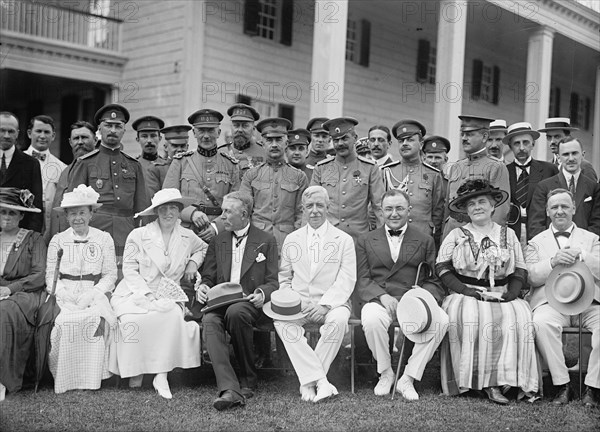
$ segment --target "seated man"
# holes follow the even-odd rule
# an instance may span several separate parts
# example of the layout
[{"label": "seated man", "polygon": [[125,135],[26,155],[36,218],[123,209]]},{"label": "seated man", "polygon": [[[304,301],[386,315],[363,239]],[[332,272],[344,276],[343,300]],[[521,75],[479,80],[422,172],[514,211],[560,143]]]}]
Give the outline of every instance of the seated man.
[{"label": "seated man", "polygon": [[553,403],[566,404],[572,397],[569,373],[563,353],[561,337],[563,326],[577,325],[577,316],[570,316],[559,312],[548,303],[545,290],[546,281],[555,266],[560,265],[570,266],[580,259],[586,264],[593,275],[595,284],[593,303],[581,315],[583,327],[592,331],[592,346],[585,383],[587,387],[582,401],[588,406],[598,406],[600,402],[600,287],[598,282],[600,275],[600,245],[598,235],[578,227],[572,221],[575,210],[574,196],[565,189],[555,189],[548,193],[546,212],[551,221],[550,227],[537,235],[530,241],[525,256],[529,274],[529,282],[532,288],[528,298],[533,314],[536,331],[536,341],[537,347],[548,366],[554,385],[560,387]]},{"label": "seated man", "polygon": [[[329,198],[326,188],[320,186],[311,186],[302,193],[302,206],[307,225],[289,234],[283,243],[279,275],[280,291],[290,289],[300,294],[302,302],[301,309],[305,316],[292,321],[275,319],[275,328],[284,345],[300,381],[301,400],[317,402],[338,394],[337,389],[328,382],[326,375],[339,350],[348,327],[348,320],[350,316],[350,298],[356,282],[356,260],[354,244],[351,236],[340,230],[327,221]],[[309,323],[320,324],[320,338],[314,350],[308,345],[302,326]],[[275,318],[270,309],[265,309],[265,313]]]},{"label": "seated man", "polygon": [[[226,282],[239,283],[248,301],[233,303],[206,313],[203,317],[204,336],[217,381],[219,396],[213,404],[216,409],[221,410],[245,404],[245,399],[253,396],[253,390],[256,384],[257,375],[254,363],[253,328],[258,319],[262,316],[261,310],[264,302],[269,300],[271,292],[277,288],[277,268],[278,256],[275,238],[253,226],[249,223],[254,202],[250,196],[241,192],[233,192],[224,196],[221,216],[225,229],[211,240],[201,273],[203,284],[198,285],[197,298],[201,303],[206,303],[209,287]],[[231,337],[234,350],[240,369],[240,383],[231,365],[226,334],[226,330]]]},{"label": "seated man", "polygon": [[[381,204],[384,222],[384,226],[359,237],[356,247],[357,257],[358,293],[362,300],[366,302],[361,311],[361,320],[367,343],[377,363],[377,368],[380,378],[374,390],[375,395],[381,396],[389,393],[394,381],[394,374],[391,364],[388,329],[396,316],[398,300],[416,284],[430,292],[439,304],[443,297],[443,290],[437,277],[431,271],[431,276],[422,271],[420,281],[415,282],[419,263],[426,262],[433,270],[436,258],[433,238],[422,233],[407,223],[410,211],[410,201],[406,192],[393,189],[384,193]],[[428,340],[419,341],[415,344],[402,377],[398,380],[397,389],[406,400],[418,400],[419,397],[413,386],[413,379],[420,380],[428,362],[441,342],[447,330],[447,325],[438,325],[436,329],[436,335]],[[439,311],[443,324],[447,324],[448,318],[444,311]]]}]

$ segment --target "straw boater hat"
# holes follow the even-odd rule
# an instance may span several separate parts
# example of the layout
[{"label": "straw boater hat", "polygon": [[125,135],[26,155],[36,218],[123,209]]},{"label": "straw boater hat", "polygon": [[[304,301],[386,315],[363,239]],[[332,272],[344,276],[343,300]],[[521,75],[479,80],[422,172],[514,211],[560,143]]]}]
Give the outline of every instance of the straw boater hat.
[{"label": "straw boater hat", "polygon": [[81,184],[71,192],[66,192],[63,196],[59,209],[64,209],[82,206],[90,206],[94,210],[102,206],[102,204],[97,203],[100,196],[92,187]]},{"label": "straw boater hat", "polygon": [[242,301],[248,301],[248,298],[244,296],[241,285],[234,283],[226,282],[214,286],[208,290],[206,306],[200,310],[202,313],[206,313],[218,308]]},{"label": "straw boater hat", "polygon": [[263,307],[263,312],[268,316],[276,320],[291,321],[299,319],[307,315],[301,311],[301,295],[292,289],[275,290],[271,295],[271,301],[266,303]]},{"label": "straw boater hat", "polygon": [[548,118],[545,122],[545,127],[538,130],[540,132],[546,132],[554,130],[563,130],[576,131],[580,129],[571,126],[570,118],[564,117],[556,117],[554,118]]},{"label": "straw boater hat", "polygon": [[183,198],[179,190],[174,188],[166,188],[156,192],[151,201],[151,205],[144,210],[134,215],[135,219],[139,216],[151,216],[156,214],[155,209],[161,205],[168,203],[178,203],[182,204],[184,208],[191,205],[197,201],[190,198]]},{"label": "straw boater hat", "polygon": [[422,288],[418,287],[411,289],[402,296],[397,306],[397,319],[403,334],[410,340],[414,342],[421,343],[431,340],[436,334],[436,332],[443,323],[441,310],[432,294]]},{"label": "straw boater hat", "polygon": [[531,135],[534,141],[540,137],[540,133],[536,130],[532,130],[531,124],[527,122],[519,122],[513,124],[508,128],[508,132],[506,136],[501,140],[506,144],[510,144],[510,140],[514,137],[520,135],[526,134]]},{"label": "straw boater hat", "polygon": [[583,262],[579,261],[570,266],[556,265],[546,280],[545,291],[546,297],[550,305],[559,312],[566,315],[576,315],[587,309],[592,303],[594,299],[595,288],[593,275],[587,265]]},{"label": "straw boater hat", "polygon": [[490,185],[489,181],[482,179],[466,180],[457,190],[457,196],[449,203],[449,208],[452,212],[467,214],[466,203],[471,198],[483,195],[490,195],[495,201],[495,207],[499,206],[508,199],[508,193]]},{"label": "straw boater hat", "polygon": [[34,196],[29,190],[10,187],[2,187],[0,190],[0,208],[10,209],[22,212],[39,213],[41,212],[41,210],[33,206]]}]

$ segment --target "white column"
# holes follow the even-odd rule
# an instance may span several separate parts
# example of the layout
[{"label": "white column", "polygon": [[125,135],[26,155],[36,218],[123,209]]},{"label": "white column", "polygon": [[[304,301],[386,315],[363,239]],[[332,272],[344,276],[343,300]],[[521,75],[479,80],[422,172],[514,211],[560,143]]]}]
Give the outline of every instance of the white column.
[{"label": "white column", "polygon": [[462,94],[464,87],[464,70],[467,17],[467,1],[443,0],[440,3],[440,15],[438,19],[436,86],[440,95],[438,101],[434,106],[434,117],[432,133],[443,136],[449,139],[451,143],[451,149],[449,155],[449,161],[456,161],[460,156],[460,121],[458,117],[462,112]]},{"label": "white column", "polygon": [[[526,121],[532,124],[533,129],[542,128],[546,119],[548,118],[551,86],[553,41],[554,35],[554,30],[544,26],[535,30],[529,37],[528,50],[526,80],[524,88],[525,99],[524,116]],[[539,160],[548,160],[549,156],[549,148],[546,144],[544,135],[543,133],[535,147],[535,158]]]},{"label": "white column", "polygon": [[331,1],[327,0],[315,0],[315,20],[313,34],[313,44],[312,67],[310,87],[310,117],[322,117],[335,118],[343,115],[343,102],[344,94],[346,37],[348,13],[348,0]]},{"label": "white column", "polygon": [[[182,102],[179,117],[181,119],[186,119],[189,115],[203,106],[202,102],[203,94],[203,83],[202,81],[203,73],[205,38],[205,28],[206,20],[210,18],[213,12],[209,7],[216,7],[215,4],[209,4],[205,2],[191,1],[184,2],[186,10],[184,37],[184,49],[181,86],[182,84]],[[190,142],[190,147],[194,148],[196,143],[192,136]],[[225,8],[225,2],[220,6]]]},{"label": "white column", "polygon": [[594,110],[592,114],[593,116],[593,126],[592,149],[591,162],[598,172],[600,165],[600,65],[596,70],[596,78]]}]

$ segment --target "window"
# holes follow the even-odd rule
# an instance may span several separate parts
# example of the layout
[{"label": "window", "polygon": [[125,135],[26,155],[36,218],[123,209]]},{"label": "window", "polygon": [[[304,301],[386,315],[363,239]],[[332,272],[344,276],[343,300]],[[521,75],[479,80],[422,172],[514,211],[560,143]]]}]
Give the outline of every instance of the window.
[{"label": "window", "polygon": [[560,96],[561,96],[559,87],[551,88],[550,95],[549,110],[548,117],[560,117],[560,105],[561,101]]},{"label": "window", "polygon": [[427,39],[421,39],[418,43],[417,66],[417,82],[424,83],[435,84],[437,56],[437,49]]},{"label": "window", "polygon": [[278,16],[277,0],[262,0],[259,2],[260,8],[258,15],[257,31],[259,36],[267,39],[274,40],[277,28],[275,24],[279,21]]},{"label": "window", "polygon": [[578,95],[576,92],[571,93],[570,106],[570,115],[572,126],[579,127],[586,130],[590,130],[591,98],[585,98]]},{"label": "window", "polygon": [[493,94],[493,71],[492,67],[488,65],[484,65],[482,70],[481,87],[481,99],[486,101],[491,102]]},{"label": "window", "polygon": [[483,100],[497,105],[499,101],[500,67],[484,64],[482,60],[475,59],[473,62],[473,68],[472,81],[471,96],[473,100]]},{"label": "window", "polygon": [[363,19],[359,21],[348,19],[347,23],[346,46],[346,60],[356,63],[362,66],[368,67],[370,58],[370,40],[371,26],[370,21]]},{"label": "window", "polygon": [[245,0],[244,9],[244,33],[251,36],[257,36],[268,40],[279,41],[281,44],[289,46],[292,44],[293,17],[293,0]]},{"label": "window", "polygon": [[355,62],[358,56],[357,28],[357,24],[355,20],[348,19],[347,25],[346,44],[346,60],[349,61]]}]

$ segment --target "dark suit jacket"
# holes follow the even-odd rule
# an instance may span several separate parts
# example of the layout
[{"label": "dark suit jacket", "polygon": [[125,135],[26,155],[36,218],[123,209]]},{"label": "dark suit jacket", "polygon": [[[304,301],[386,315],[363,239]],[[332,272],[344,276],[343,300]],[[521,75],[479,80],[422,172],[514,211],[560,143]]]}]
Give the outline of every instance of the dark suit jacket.
[{"label": "dark suit jacket", "polygon": [[[530,212],[530,208],[535,189],[538,183],[543,180],[558,174],[559,170],[553,163],[532,159],[529,172],[529,186],[526,204],[527,215],[529,216]],[[508,224],[515,232],[517,238],[520,238],[521,232],[521,219],[519,205],[516,199],[516,188],[517,180],[522,171],[516,167],[515,161],[507,165],[509,174],[511,203],[512,203],[509,221],[514,222]]]},{"label": "dark suit jacket", "polygon": [[[579,227],[600,235],[600,184],[596,183],[592,179],[581,174],[576,185],[576,191],[575,202],[576,210],[572,221]],[[566,180],[562,172],[539,183],[535,190],[531,205],[531,211],[528,215],[528,239],[532,238],[546,229],[549,225],[550,221],[546,214],[546,199],[548,192],[557,188],[561,188],[568,189]]]},{"label": "dark suit jacket", "polygon": [[20,224],[21,227],[42,233],[44,219],[43,212],[44,208],[43,199],[42,181],[40,163],[34,158],[24,153],[16,147],[11,162],[7,169],[6,176],[0,181],[0,187],[14,187],[22,189],[28,189],[34,196],[34,206],[42,210],[40,214],[24,212],[24,217]]},{"label": "dark suit jacket", "polygon": [[403,240],[398,258],[395,264],[392,259],[385,231],[385,225],[373,231],[364,234],[359,237],[356,244],[357,260],[357,283],[356,288],[361,300],[366,302],[377,301],[380,296],[386,293],[398,299],[414,285],[418,266],[422,262],[427,262],[431,269],[430,276],[424,265],[419,278],[418,285],[430,292],[440,304],[444,296],[444,291],[434,271],[436,252],[433,238],[420,232],[409,225]]},{"label": "dark suit jacket", "polygon": [[[241,267],[240,283],[246,295],[253,294],[257,288],[263,291],[265,297],[264,302],[269,302],[272,291],[278,288],[278,254],[276,241],[273,235],[267,233],[251,225],[249,231]],[[201,273],[203,283],[210,287],[222,283],[230,281],[232,254],[232,233],[228,231],[222,231],[212,239],[209,245]],[[260,253],[267,259],[260,262],[255,261]]]}]

